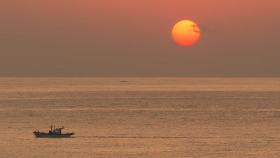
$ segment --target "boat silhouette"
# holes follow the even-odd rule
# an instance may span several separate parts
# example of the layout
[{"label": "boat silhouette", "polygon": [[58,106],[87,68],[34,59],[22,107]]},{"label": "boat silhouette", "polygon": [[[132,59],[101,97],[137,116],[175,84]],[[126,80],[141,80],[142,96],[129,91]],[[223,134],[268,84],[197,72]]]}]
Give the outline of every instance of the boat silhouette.
[{"label": "boat silhouette", "polygon": [[74,135],[74,132],[67,133],[63,133],[62,130],[65,128],[63,127],[56,128],[55,126],[51,125],[50,130],[47,132],[41,132],[38,130],[37,130],[32,133],[36,136],[34,137],[41,138],[69,138]]}]

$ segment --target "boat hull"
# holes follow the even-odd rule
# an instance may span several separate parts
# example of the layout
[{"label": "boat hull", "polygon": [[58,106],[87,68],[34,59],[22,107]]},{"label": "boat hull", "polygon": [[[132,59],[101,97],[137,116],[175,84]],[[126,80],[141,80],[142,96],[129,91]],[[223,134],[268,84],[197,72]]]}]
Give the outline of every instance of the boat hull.
[{"label": "boat hull", "polygon": [[36,136],[34,137],[41,138],[69,138],[74,135],[74,133],[70,133],[56,134],[51,133],[39,132],[36,131],[32,133]]}]

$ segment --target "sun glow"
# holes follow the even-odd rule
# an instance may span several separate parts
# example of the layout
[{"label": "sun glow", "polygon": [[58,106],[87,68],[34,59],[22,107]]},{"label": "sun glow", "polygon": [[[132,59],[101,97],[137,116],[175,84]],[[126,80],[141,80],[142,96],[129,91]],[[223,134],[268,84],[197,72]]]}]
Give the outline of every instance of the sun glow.
[{"label": "sun glow", "polygon": [[200,30],[200,29],[196,23],[190,20],[182,20],[175,24],[172,30],[172,36],[176,44],[177,44],[181,46],[191,46],[195,44],[199,41],[201,35]]}]

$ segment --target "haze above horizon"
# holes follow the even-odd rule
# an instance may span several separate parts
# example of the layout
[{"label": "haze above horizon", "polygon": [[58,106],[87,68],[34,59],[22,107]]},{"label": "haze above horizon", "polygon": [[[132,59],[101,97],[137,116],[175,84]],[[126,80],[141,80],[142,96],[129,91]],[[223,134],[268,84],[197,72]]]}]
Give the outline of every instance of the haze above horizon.
[{"label": "haze above horizon", "polygon": [[[127,0],[114,1],[110,0],[39,0],[14,0],[0,2],[0,76],[73,76],[77,77],[92,76],[137,76],[141,77],[146,76],[155,77],[159,76],[190,77],[280,77],[280,49],[279,40],[280,14],[279,9],[280,1],[272,0],[259,0],[251,1],[237,0],[233,1],[219,0],[199,0],[193,1],[177,0],[176,2],[171,0],[161,1],[137,0],[133,1]],[[190,47],[180,47],[174,44],[171,37],[172,26],[181,19],[190,19],[196,21],[201,28],[202,37],[197,45]]]}]

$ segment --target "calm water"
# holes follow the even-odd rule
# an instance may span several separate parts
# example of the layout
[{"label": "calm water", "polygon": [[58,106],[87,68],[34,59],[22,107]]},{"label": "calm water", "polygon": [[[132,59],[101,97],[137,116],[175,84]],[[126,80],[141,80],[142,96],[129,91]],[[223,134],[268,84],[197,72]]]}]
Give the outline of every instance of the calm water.
[{"label": "calm water", "polygon": [[[52,157],[67,158],[92,158],[153,158],[157,157],[164,158],[280,158],[280,78],[236,78],[232,79],[214,78],[122,78],[0,78],[0,158],[48,158]],[[67,139],[39,139],[32,136],[33,129],[46,130],[52,124],[68,126],[68,131],[74,131],[76,134],[75,138]],[[119,82],[125,80],[130,82]]]}]

